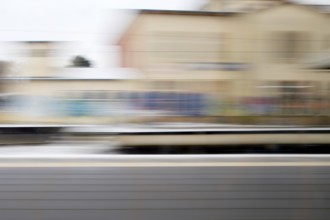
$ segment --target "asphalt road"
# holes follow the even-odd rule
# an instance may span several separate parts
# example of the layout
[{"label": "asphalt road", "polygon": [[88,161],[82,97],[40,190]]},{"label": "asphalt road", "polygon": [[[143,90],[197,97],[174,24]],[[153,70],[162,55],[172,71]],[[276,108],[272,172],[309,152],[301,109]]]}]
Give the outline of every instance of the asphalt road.
[{"label": "asphalt road", "polygon": [[[330,167],[325,165],[321,166],[235,166],[195,166],[164,166],[154,167],[150,166],[132,167],[127,166],[119,167],[106,166],[84,167],[46,167],[0,167],[0,220],[7,220],[172,220],[330,220]],[[312,158],[308,161],[317,160]]]}]

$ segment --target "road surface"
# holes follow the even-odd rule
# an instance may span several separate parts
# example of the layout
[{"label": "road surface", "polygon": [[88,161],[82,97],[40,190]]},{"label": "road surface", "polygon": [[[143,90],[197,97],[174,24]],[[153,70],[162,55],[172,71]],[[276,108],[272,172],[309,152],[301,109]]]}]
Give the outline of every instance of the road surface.
[{"label": "road surface", "polygon": [[197,156],[186,159],[182,156],[173,159],[157,157],[149,160],[142,157],[126,157],[122,156],[112,159],[108,157],[100,160],[74,159],[67,158],[63,159],[22,159],[0,158],[0,220],[142,220],[274,220],[328,220],[330,216],[330,172],[329,157],[325,156],[286,157],[256,156],[234,157],[211,157],[197,158]]}]

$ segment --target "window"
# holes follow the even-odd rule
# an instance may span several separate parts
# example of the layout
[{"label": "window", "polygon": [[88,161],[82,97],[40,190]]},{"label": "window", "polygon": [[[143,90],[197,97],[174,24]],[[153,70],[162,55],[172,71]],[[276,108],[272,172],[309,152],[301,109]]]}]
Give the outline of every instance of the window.
[{"label": "window", "polygon": [[273,48],[272,54],[273,53],[274,54],[274,58],[278,61],[293,61],[297,59],[303,58],[309,51],[310,42],[308,34],[304,32],[288,31],[280,31],[282,32],[277,32],[272,34],[270,44]]},{"label": "window", "polygon": [[284,58],[288,59],[297,58],[298,44],[299,37],[297,33],[293,32],[286,32],[288,33],[283,33],[282,39],[279,39],[283,41],[281,44],[282,49]]},{"label": "window", "polygon": [[[311,108],[311,99],[314,94],[315,96],[315,86],[312,82],[300,81],[275,81],[273,82],[263,82],[263,85],[258,86],[260,95],[265,98],[270,98],[271,102],[270,103],[272,110],[268,112],[272,114],[295,115],[301,115],[308,114],[312,113]],[[266,107],[267,103],[260,104]]]},{"label": "window", "polygon": [[312,83],[308,82],[288,81],[281,81],[283,82],[279,82],[279,91],[278,89],[279,94],[278,95],[282,114],[308,114],[310,111],[310,100],[312,93],[312,87],[313,89]]}]

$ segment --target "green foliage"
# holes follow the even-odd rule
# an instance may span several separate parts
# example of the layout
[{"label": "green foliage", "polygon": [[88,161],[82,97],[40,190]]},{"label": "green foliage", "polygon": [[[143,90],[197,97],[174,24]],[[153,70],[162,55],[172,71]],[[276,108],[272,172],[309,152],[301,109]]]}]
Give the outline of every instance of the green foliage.
[{"label": "green foliage", "polygon": [[84,57],[82,56],[75,56],[71,61],[71,62],[70,66],[73,67],[92,67],[92,65],[91,61],[90,61]]}]

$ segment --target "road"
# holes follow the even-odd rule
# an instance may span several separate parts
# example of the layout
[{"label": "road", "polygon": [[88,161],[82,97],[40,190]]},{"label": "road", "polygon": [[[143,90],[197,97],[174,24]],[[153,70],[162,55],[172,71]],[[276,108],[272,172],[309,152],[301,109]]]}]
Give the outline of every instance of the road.
[{"label": "road", "polygon": [[[198,159],[191,157],[185,160],[183,156],[173,159],[162,157],[146,160],[145,164],[135,157],[128,157],[121,163],[123,156],[114,159],[104,158],[99,163],[95,157],[90,163],[86,158],[81,160],[75,159],[69,164],[70,158],[54,160],[50,162],[44,159],[20,159],[10,164],[10,158],[0,158],[0,220],[7,220],[156,220],[296,220],[328,220],[330,216],[330,172],[329,157],[325,156],[286,157],[256,156],[234,157],[207,157]],[[189,161],[196,161],[195,165]]]}]

